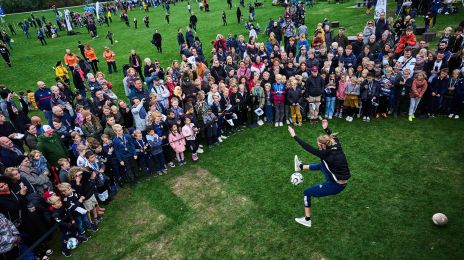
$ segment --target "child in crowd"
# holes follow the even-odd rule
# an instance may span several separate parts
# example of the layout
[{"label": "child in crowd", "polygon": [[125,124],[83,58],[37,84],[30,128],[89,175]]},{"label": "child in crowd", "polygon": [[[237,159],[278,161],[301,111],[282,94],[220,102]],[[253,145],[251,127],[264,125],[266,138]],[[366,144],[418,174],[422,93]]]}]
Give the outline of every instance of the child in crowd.
[{"label": "child in crowd", "polygon": [[301,98],[301,93],[297,88],[297,82],[294,78],[290,78],[289,82],[290,86],[290,87],[287,91],[286,97],[290,107],[291,113],[291,117],[294,124],[295,125],[301,126],[302,124],[302,117],[299,103]]},{"label": "child in crowd", "polygon": [[408,115],[409,115],[408,119],[411,123],[415,117],[414,114],[421,100],[427,89],[428,85],[425,74],[424,72],[418,72],[416,76],[412,83],[410,94],[410,102],[409,111]]},{"label": "child in crowd", "polygon": [[217,117],[212,113],[212,109],[210,106],[206,105],[204,108],[206,112],[203,116],[204,125],[205,129],[208,146],[210,149],[219,143],[217,137]]},{"label": "child in crowd", "polygon": [[36,150],[32,150],[29,155],[29,158],[32,163],[33,166],[35,171],[38,173],[43,174],[49,174],[48,166],[47,165],[47,161],[40,151]]},{"label": "child in crowd", "polygon": [[185,138],[187,144],[190,148],[192,152],[192,160],[197,162],[198,158],[198,157],[197,153],[199,149],[196,140],[196,136],[198,133],[198,129],[191,121],[189,117],[185,118],[185,123],[183,127],[182,128],[182,134]]},{"label": "child in crowd", "polygon": [[345,94],[346,92],[345,102],[344,100],[344,105],[346,112],[346,121],[351,122],[352,122],[354,118],[357,113],[359,106],[360,84],[364,81],[363,78],[357,78],[353,77],[346,87]]},{"label": "child in crowd", "polygon": [[[80,236],[86,236],[86,232],[84,226],[88,230],[95,232],[99,229],[94,225],[91,224],[87,215],[87,211],[84,207],[82,203],[85,199],[85,197],[80,195],[72,189],[71,184],[67,183],[60,183],[57,187],[62,195],[63,204],[66,209],[71,215],[76,224]],[[80,175],[82,175],[82,171],[74,171],[74,174],[70,174],[71,179],[81,178]]]},{"label": "child in crowd", "polygon": [[61,183],[65,182],[69,183],[70,182],[69,175],[69,171],[71,167],[71,165],[68,159],[64,158],[62,158],[58,160],[58,164],[60,169],[59,172],[59,179]]},{"label": "child in crowd", "polygon": [[347,86],[350,82],[350,79],[346,72],[341,75],[341,77],[338,86],[336,90],[336,110],[335,117],[342,118],[343,118],[344,106],[344,102],[346,97],[346,93],[345,91]]},{"label": "child in crowd", "polygon": [[265,105],[264,108],[265,115],[264,119],[267,123],[268,122],[272,123],[274,119],[273,102],[272,98],[273,98],[271,90],[271,85],[270,83],[266,83],[264,86]]},{"label": "child in crowd", "polygon": [[137,156],[137,161],[139,166],[146,175],[150,175],[151,171],[151,160],[149,150],[149,145],[145,138],[143,136],[142,132],[139,130],[135,130],[132,135],[133,137],[133,141],[135,148]]},{"label": "child in crowd", "polygon": [[150,126],[151,127],[147,127],[147,134],[146,138],[149,145],[151,157],[154,162],[154,169],[157,175],[160,175],[167,174],[167,169],[165,164],[165,160],[162,146],[163,142],[163,139],[156,134],[154,129]]},{"label": "child in crowd", "polygon": [[85,158],[85,153],[87,150],[87,146],[82,144],[79,144],[77,147],[78,156],[77,158],[76,165],[80,167],[85,167],[87,163],[86,156]]},{"label": "child in crowd", "polygon": [[76,238],[80,242],[87,242],[89,237],[85,233],[81,235],[78,231],[78,228],[74,219],[68,216],[71,213],[64,208],[62,203],[61,198],[56,195],[53,195],[47,199],[47,203],[51,206],[50,208],[52,219],[53,217],[54,222],[58,224],[61,234],[61,242],[62,254],[66,257],[71,257],[71,249],[69,249],[67,245],[70,238]]},{"label": "child in crowd", "polygon": [[276,78],[276,83],[273,84],[272,90],[272,94],[274,103],[275,111],[275,127],[282,126],[283,126],[284,112],[285,89],[285,84],[284,86],[282,79],[282,75],[278,74],[274,77]]},{"label": "child in crowd", "polygon": [[184,137],[178,128],[179,127],[175,124],[171,126],[171,130],[168,136],[168,139],[171,147],[174,151],[176,153],[176,157],[180,167],[186,164],[185,161],[184,154],[186,142]]}]

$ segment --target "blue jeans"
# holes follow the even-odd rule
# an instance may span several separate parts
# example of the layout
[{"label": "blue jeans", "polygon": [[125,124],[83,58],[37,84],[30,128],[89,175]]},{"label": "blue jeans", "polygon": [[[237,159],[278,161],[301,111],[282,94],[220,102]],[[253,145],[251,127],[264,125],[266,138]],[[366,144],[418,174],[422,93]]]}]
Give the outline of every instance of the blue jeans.
[{"label": "blue jeans", "polygon": [[74,216],[74,219],[76,223],[77,228],[80,234],[84,234],[85,232],[85,228],[84,230],[83,223],[88,229],[92,228],[92,226],[86,214],[85,213],[83,214],[79,214],[78,216]]},{"label": "blue jeans", "polygon": [[346,185],[342,185],[332,181],[328,172],[322,167],[321,163],[310,164],[310,170],[320,170],[324,174],[326,181],[322,183],[317,184],[309,188],[304,191],[304,205],[307,209],[311,207],[311,197],[322,197],[326,196],[335,195],[343,191]]},{"label": "blue jeans", "polygon": [[325,115],[329,117],[332,117],[334,113],[335,107],[335,97],[326,97],[326,111]]}]

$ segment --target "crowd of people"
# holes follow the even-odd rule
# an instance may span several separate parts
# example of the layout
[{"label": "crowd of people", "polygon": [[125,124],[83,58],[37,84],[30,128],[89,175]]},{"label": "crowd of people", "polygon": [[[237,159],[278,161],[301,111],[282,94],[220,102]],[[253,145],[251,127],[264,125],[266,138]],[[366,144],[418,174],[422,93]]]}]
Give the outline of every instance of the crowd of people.
[{"label": "crowd of people", "polygon": [[[98,67],[98,56],[107,61],[107,73],[118,72],[114,52],[107,46],[101,55],[88,44],[79,43],[80,56],[67,49],[63,59],[55,64],[56,81],[49,88],[44,81],[37,81],[37,89],[16,93],[3,86],[0,90],[0,166],[0,223],[11,231],[0,248],[3,258],[15,258],[56,223],[61,228],[62,255],[71,256],[71,248],[68,244],[72,237],[82,242],[88,241],[91,232],[97,231],[105,213],[104,205],[109,203],[118,189],[126,185],[135,185],[140,177],[166,175],[169,168],[184,166],[187,162],[186,155],[188,150],[193,162],[198,161],[204,148],[212,149],[237,132],[265,124],[281,127],[285,124],[301,126],[307,117],[311,125],[323,119],[345,118],[348,123],[358,118],[368,123],[375,118],[399,117],[412,121],[418,116],[430,118],[442,115],[458,120],[462,112],[464,97],[464,73],[463,21],[453,29],[446,27],[437,47],[416,39],[414,28],[400,19],[392,25],[382,12],[378,20],[369,22],[354,42],[350,42],[342,26],[336,34],[328,19],[320,22],[312,33],[306,26],[304,5],[295,3],[295,8],[287,7],[283,15],[270,21],[262,42],[258,42],[256,33],[244,36],[218,34],[212,42],[212,59],[206,59],[203,42],[191,34],[184,38],[181,28],[178,35],[179,58],[164,69],[157,60],[141,57],[131,49],[127,64],[120,68],[124,76],[122,82],[112,83],[105,78],[105,71]],[[44,258],[51,253],[45,240],[30,253]],[[43,117],[28,115],[31,110],[42,111]],[[114,93],[121,84],[124,91]]]}]

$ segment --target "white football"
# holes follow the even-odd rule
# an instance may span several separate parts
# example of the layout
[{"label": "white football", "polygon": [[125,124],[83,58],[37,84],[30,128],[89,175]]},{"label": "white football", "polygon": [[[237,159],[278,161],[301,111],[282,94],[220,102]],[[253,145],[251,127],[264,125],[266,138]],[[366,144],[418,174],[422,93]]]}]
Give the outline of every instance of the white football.
[{"label": "white football", "polygon": [[435,213],[432,218],[433,223],[438,226],[444,226],[448,223],[448,219],[446,215],[442,213]]},{"label": "white football", "polygon": [[75,249],[76,248],[78,244],[78,240],[76,238],[72,237],[68,239],[67,244],[67,248],[71,250]]},{"label": "white football", "polygon": [[291,183],[296,186],[300,184],[304,181],[304,178],[302,174],[298,172],[296,172],[292,174],[290,180]]}]

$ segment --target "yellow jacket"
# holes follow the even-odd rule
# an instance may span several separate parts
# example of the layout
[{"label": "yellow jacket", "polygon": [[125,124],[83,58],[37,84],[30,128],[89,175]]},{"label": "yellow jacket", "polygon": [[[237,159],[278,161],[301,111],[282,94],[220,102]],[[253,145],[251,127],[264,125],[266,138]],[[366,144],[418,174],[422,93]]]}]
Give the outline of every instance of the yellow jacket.
[{"label": "yellow jacket", "polygon": [[60,79],[61,80],[65,79],[69,79],[68,70],[62,65],[55,67],[55,71],[56,77]]}]

